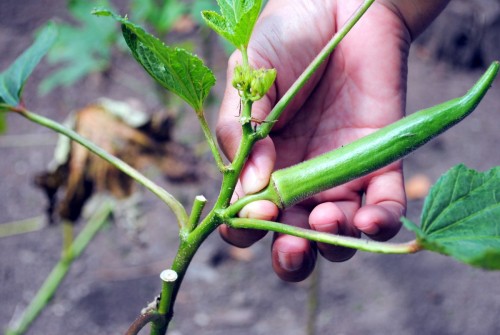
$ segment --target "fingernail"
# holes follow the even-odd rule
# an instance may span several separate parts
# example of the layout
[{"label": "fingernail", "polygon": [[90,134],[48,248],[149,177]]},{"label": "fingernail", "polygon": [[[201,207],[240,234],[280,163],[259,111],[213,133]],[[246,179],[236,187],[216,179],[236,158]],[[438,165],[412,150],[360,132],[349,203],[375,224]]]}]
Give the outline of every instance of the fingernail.
[{"label": "fingernail", "polygon": [[303,263],[304,259],[304,254],[301,252],[284,252],[278,251],[278,260],[281,267],[288,272],[293,272],[298,270],[302,268]]}]

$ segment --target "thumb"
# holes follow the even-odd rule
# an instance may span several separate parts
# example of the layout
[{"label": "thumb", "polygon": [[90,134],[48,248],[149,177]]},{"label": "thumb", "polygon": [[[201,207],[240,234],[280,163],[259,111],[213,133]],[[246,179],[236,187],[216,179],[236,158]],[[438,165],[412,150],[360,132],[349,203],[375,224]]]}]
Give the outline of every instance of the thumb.
[{"label": "thumb", "polygon": [[268,185],[272,171],[273,171],[276,158],[276,153],[274,145],[271,139],[268,137],[255,144],[251,154],[241,174],[241,184],[245,194],[250,194],[258,192]]}]

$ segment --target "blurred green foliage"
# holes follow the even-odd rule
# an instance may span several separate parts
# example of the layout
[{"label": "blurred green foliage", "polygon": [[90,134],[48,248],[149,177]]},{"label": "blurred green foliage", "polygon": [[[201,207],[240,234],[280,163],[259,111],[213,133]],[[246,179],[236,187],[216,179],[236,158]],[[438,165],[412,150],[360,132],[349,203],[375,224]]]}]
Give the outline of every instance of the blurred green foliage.
[{"label": "blurred green foliage", "polygon": [[[59,37],[56,43],[49,53],[47,59],[50,64],[54,65],[55,70],[42,81],[39,87],[40,94],[46,94],[58,87],[70,86],[91,74],[110,70],[112,57],[114,51],[124,52],[125,50],[119,26],[109,20],[105,20],[90,14],[95,7],[104,7],[116,12],[116,9],[109,0],[68,0],[67,7],[73,23],[58,23],[59,29]],[[187,17],[198,25],[205,25],[199,12],[216,8],[216,0],[200,0],[196,1],[176,0],[128,0],[126,15],[142,25],[148,27],[151,33],[161,39],[165,39],[175,26],[176,22],[183,17]]]}]

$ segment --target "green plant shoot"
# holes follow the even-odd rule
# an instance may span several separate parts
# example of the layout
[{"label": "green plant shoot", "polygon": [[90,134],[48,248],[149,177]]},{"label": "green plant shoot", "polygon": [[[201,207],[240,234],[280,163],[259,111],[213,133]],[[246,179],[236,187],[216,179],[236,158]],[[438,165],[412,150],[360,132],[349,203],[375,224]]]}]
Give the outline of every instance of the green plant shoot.
[{"label": "green plant shoot", "polygon": [[262,0],[217,0],[220,10],[220,14],[213,11],[202,11],[202,16],[205,21],[211,28],[241,51],[245,53],[254,27],[260,12],[262,5]]}]

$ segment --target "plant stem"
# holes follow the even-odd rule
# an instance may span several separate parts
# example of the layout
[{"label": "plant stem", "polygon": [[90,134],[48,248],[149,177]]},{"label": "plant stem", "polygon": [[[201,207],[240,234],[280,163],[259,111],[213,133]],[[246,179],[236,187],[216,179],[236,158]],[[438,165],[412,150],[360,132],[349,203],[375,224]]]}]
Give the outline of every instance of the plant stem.
[{"label": "plant stem", "polygon": [[126,335],[135,335],[139,334],[140,330],[145,327],[148,323],[156,321],[160,319],[161,317],[158,313],[154,312],[148,312],[150,313],[141,314],[134,322],[129,328],[125,334]]},{"label": "plant stem", "polygon": [[267,117],[264,123],[259,127],[257,131],[259,138],[265,138],[270,132],[274,124],[279,118],[284,110],[300,90],[317,70],[326,59],[328,58],[335,48],[360,19],[368,9],[376,0],[365,0],[349,19],[314,59],[277,103]]},{"label": "plant stem", "polygon": [[282,202],[277,192],[272,192],[272,188],[266,188],[258,193],[246,195],[235,202],[225,209],[223,216],[227,218],[234,218],[241,209],[247,205],[253,202],[261,200],[267,200],[273,202],[277,207],[281,206]]},{"label": "plant stem", "polygon": [[210,128],[204,115],[204,111],[195,111],[206,139],[216,163],[217,167],[222,174],[226,169],[226,168],[219,150],[212,133]]},{"label": "plant stem", "polygon": [[69,257],[61,257],[59,261],[48,276],[39,290],[22,315],[20,319],[13,328],[6,331],[6,335],[19,335],[25,333],[28,328],[47,304],[53,296],[61,283],[67,274],[74,260],[78,258],[104,224],[112,211],[113,206],[110,201],[105,201],[91,218],[70,247],[68,251]]},{"label": "plant stem", "polygon": [[176,299],[179,290],[190,263],[196,252],[207,236],[217,227],[218,223],[213,214],[215,212],[211,212],[203,222],[192,232],[188,235],[187,239],[181,241],[175,258],[172,265],[171,270],[175,271],[179,277],[174,281],[164,281],[162,285],[161,297],[158,308],[158,313],[162,318],[152,322],[150,335],[164,335],[167,329],[174,312],[173,309]]},{"label": "plant stem", "polygon": [[[190,263],[196,252],[205,239],[221,224],[223,223],[224,211],[228,208],[230,200],[234,191],[240,174],[253,146],[257,139],[254,133],[250,122],[246,122],[242,124],[243,132],[241,142],[233,161],[223,173],[223,177],[219,195],[213,208],[199,225],[194,228],[180,243],[177,254],[172,264],[171,270],[175,271],[179,277],[173,282],[163,282],[161,297],[158,309],[158,312],[163,318],[152,323],[150,335],[164,335],[173,316],[173,307],[179,290]],[[250,111],[252,106],[252,101],[245,101],[243,107],[245,111]]]},{"label": "plant stem", "polygon": [[25,109],[10,106],[10,110],[22,116],[31,121],[55,131],[66,136],[83,146],[109,163],[142,185],[154,194],[170,207],[177,219],[180,228],[185,227],[188,221],[188,216],[182,204],[169,193],[129,165],[123,161],[107,152],[90,141],[86,139],[74,131],[54,121],[40,115],[31,112]]},{"label": "plant stem", "polygon": [[297,227],[291,226],[281,223],[269,221],[239,218],[233,218],[226,221],[231,228],[241,228],[263,230],[272,231],[295,236],[304,238],[313,241],[351,248],[373,253],[394,254],[405,254],[414,253],[421,250],[416,240],[404,243],[390,243],[373,241],[315,231]]},{"label": "plant stem", "polygon": [[41,229],[45,226],[44,221],[44,216],[37,216],[37,217],[6,223],[0,224],[0,238],[26,233],[37,231]]},{"label": "plant stem", "polygon": [[62,231],[62,247],[61,258],[63,259],[68,258],[66,259],[70,259],[72,258],[71,251],[71,247],[73,243],[74,237],[74,222],[71,222],[65,219],[62,223],[61,227]]},{"label": "plant stem", "polygon": [[238,49],[240,49],[242,56],[243,67],[246,68],[248,68],[249,65],[248,56],[247,48],[244,46],[242,46]]},{"label": "plant stem", "polygon": [[207,200],[204,196],[200,195],[199,195],[195,197],[195,198],[189,219],[187,227],[187,233],[189,233],[194,230],[194,229],[198,224],[203,210],[206,204]]}]

